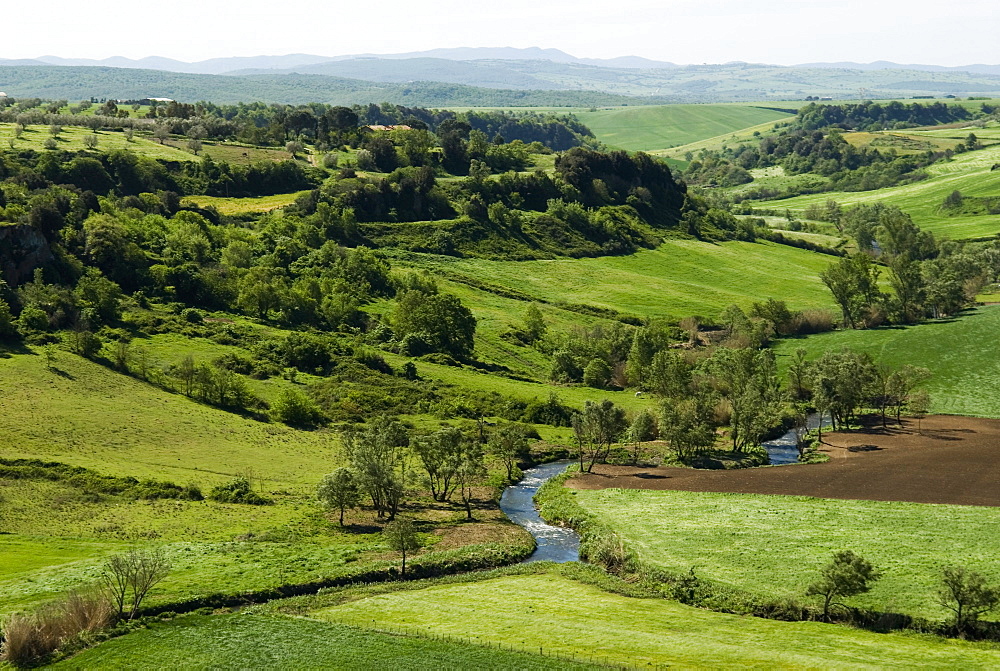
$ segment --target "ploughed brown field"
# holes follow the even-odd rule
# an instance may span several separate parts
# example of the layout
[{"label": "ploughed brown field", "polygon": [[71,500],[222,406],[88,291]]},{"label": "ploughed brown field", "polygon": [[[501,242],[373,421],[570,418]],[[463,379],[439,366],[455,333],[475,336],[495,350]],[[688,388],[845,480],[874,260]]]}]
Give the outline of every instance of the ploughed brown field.
[{"label": "ploughed brown field", "polygon": [[825,446],[821,451],[830,455],[830,461],[825,463],[731,470],[701,470],[682,468],[641,468],[597,464],[591,474],[579,474],[566,483],[570,488],[585,489],[622,488],[811,496],[823,498],[853,499],[992,506],[1000,506],[1000,420],[938,415],[925,418],[920,424],[920,434],[916,420],[904,420],[902,429],[891,422],[887,430],[878,425],[854,432],[824,433]]}]

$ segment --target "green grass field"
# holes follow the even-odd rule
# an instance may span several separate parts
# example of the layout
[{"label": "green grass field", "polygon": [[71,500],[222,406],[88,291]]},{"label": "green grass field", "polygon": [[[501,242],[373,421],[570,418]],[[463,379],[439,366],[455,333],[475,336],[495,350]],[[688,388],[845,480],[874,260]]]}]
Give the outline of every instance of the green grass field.
[{"label": "green grass field", "polygon": [[944,238],[965,239],[992,236],[1000,231],[1000,218],[989,215],[946,216],[939,208],[948,195],[957,190],[966,196],[1000,196],[1000,171],[991,170],[992,165],[1000,163],[1000,145],[993,145],[984,149],[957,155],[949,162],[935,164],[925,169],[932,176],[926,180],[906,185],[862,192],[828,192],[760,203],[762,207],[781,209],[786,208],[800,214],[811,204],[821,205],[832,199],[844,206],[881,202],[895,205],[910,214],[916,224]]},{"label": "green grass field", "polygon": [[779,341],[774,347],[782,369],[797,349],[806,349],[809,359],[818,358],[823,352],[845,348],[869,352],[877,361],[896,367],[907,364],[928,368],[932,375],[926,386],[931,396],[932,412],[1000,418],[1000,348],[996,336],[1000,328],[1000,308],[991,306],[977,309],[952,320],[932,321],[909,327],[890,327],[871,330],[844,330]]},{"label": "green grass field", "polygon": [[698,576],[764,596],[789,597],[804,601],[804,591],[835,551],[849,549],[858,552],[885,572],[869,594],[851,599],[851,604],[944,620],[948,612],[937,604],[936,593],[943,566],[961,564],[998,580],[1000,568],[993,559],[1000,550],[1000,508],[871,501],[834,500],[803,497],[607,489],[599,491],[572,490],[578,503],[613,529],[650,564],[684,572],[693,566]]},{"label": "green grass field", "polygon": [[235,215],[251,213],[263,213],[282,208],[295,202],[298,197],[309,192],[302,191],[292,193],[267,196],[244,198],[232,198],[198,195],[185,197],[184,200],[192,202],[201,207],[215,207],[222,215]]},{"label": "green grass field", "polygon": [[[696,314],[715,316],[731,304],[744,305],[770,297],[781,298],[794,308],[833,307],[828,291],[818,276],[835,258],[831,256],[771,243],[730,242],[714,244],[685,240],[669,240],[655,250],[642,250],[629,256],[513,262],[426,256],[418,265],[432,270],[439,269],[502,286],[511,287],[541,300],[591,305],[645,317],[680,317]],[[527,306],[521,302],[522,308],[506,312],[519,316]]]},{"label": "green grass field", "polygon": [[[191,153],[166,145],[162,145],[138,133],[134,137],[132,142],[127,141],[122,131],[97,131],[98,145],[94,151],[101,152],[126,148],[151,158],[173,161],[185,161],[200,160]],[[14,149],[44,151],[44,142],[52,138],[47,125],[33,125],[25,128],[20,138],[14,139],[14,124],[0,122],[0,147],[4,150],[10,149],[10,140],[14,140]],[[65,126],[56,140],[59,149],[67,151],[85,151],[86,147],[83,143],[83,137],[93,133],[89,128]]]},{"label": "green grass field", "polygon": [[988,668],[1000,664],[1000,651],[961,643],[914,636],[875,634],[833,625],[806,622],[790,623],[724,614],[688,607],[667,600],[630,598],[556,575],[515,575],[474,583],[433,586],[416,591],[395,592],[360,599],[314,613],[315,617],[357,626],[384,627],[458,637],[474,642],[501,643],[528,650],[542,649],[597,662],[634,667],[671,666],[682,668],[846,668],[939,667]]},{"label": "green grass field", "polygon": [[234,614],[221,616],[189,616],[154,624],[149,628],[110,641],[57,664],[53,668],[75,669],[84,668],[230,669],[264,668],[273,669],[425,669],[432,671],[443,669],[545,669],[590,668],[587,664],[573,664],[535,654],[492,649],[455,642],[397,635],[309,619],[269,615]]},{"label": "green grass field", "polygon": [[633,151],[655,151],[706,140],[791,116],[791,114],[749,105],[723,104],[707,104],[703,105],[672,105],[633,107],[617,107],[592,111],[579,111],[574,114],[593,131],[598,140],[610,146]]},{"label": "green grass field", "polygon": [[300,431],[282,425],[266,424],[194,402],[181,395],[168,393],[138,380],[114,372],[68,352],[59,351],[54,371],[47,370],[42,355],[16,355],[0,360],[0,379],[3,383],[0,410],[5,420],[0,426],[0,440],[5,456],[42,458],[92,468],[107,474],[166,479],[183,483],[194,480],[205,488],[252,468],[271,488],[296,489],[313,486],[319,476],[337,465],[336,449],[340,442],[328,431]]}]

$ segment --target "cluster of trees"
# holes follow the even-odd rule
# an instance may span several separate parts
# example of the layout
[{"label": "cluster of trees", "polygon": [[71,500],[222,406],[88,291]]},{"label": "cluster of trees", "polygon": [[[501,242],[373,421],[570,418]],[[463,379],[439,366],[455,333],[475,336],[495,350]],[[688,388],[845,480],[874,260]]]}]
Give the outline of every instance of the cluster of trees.
[{"label": "cluster of trees", "polygon": [[[378,518],[395,521],[405,497],[411,492],[410,483],[417,482],[438,502],[450,502],[457,493],[468,519],[472,520],[475,491],[486,480],[488,456],[502,465],[509,480],[518,475],[518,464],[529,458],[528,432],[517,423],[505,423],[487,432],[481,424],[474,431],[464,431],[455,427],[448,427],[424,436],[413,435],[399,423],[382,415],[364,426],[347,430],[343,435],[349,465],[323,477],[317,492],[320,502],[329,509],[337,512],[342,526],[345,512],[358,506],[364,497],[369,500]],[[413,468],[414,459],[420,465]]]},{"label": "cluster of trees", "polygon": [[[834,203],[825,208],[837,221],[838,227],[857,242],[859,251],[832,264],[820,275],[842,311],[843,325],[851,328],[877,326],[888,320],[894,323],[910,323],[929,317],[952,316],[969,305],[983,286],[995,280],[1000,270],[1000,243],[978,245],[936,241],[933,235],[915,225],[909,216],[894,206],[862,204],[843,213]],[[884,269],[888,278],[892,294],[882,292],[880,281]]]},{"label": "cluster of trees", "polygon": [[[299,106],[261,103],[242,103],[234,105],[219,105],[204,101],[195,103],[148,101],[149,109],[142,118],[133,117],[124,103],[120,106],[114,101],[107,100],[89,114],[95,102],[88,100],[70,106],[66,100],[48,101],[36,98],[17,99],[9,97],[0,100],[0,122],[50,126],[54,124],[102,128],[165,129],[169,134],[188,135],[193,127],[199,127],[201,138],[238,141],[259,145],[284,147],[290,140],[334,146],[358,146],[369,133],[368,125],[407,126],[414,130],[438,132],[441,126],[457,122],[500,142],[539,143],[550,150],[563,151],[585,143],[595,143],[591,131],[572,116],[547,113],[476,110],[463,113],[407,107],[387,103],[346,107],[314,103]],[[140,107],[136,100],[130,108],[134,114]]]},{"label": "cluster of trees", "polygon": [[[797,402],[808,402],[822,414],[831,418],[834,428],[846,428],[857,419],[861,409],[872,409],[878,411],[885,425],[888,415],[893,415],[898,423],[905,408],[913,412],[926,412],[930,397],[920,387],[930,376],[928,369],[906,365],[895,369],[875,361],[868,353],[849,350],[828,351],[814,361],[807,361],[805,349],[796,351],[788,370],[789,396]],[[800,415],[798,422],[805,421]]]}]

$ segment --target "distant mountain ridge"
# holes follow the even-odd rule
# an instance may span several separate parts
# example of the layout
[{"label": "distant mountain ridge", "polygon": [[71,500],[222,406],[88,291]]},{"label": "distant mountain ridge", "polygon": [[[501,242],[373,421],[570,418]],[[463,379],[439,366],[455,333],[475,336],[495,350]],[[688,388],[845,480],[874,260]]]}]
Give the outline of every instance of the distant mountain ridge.
[{"label": "distant mountain ridge", "polygon": [[[225,74],[238,71],[283,70],[344,61],[430,59],[457,61],[547,61],[555,63],[585,65],[618,69],[637,69],[642,70],[687,67],[673,62],[653,60],[631,55],[605,59],[579,58],[555,48],[473,47],[460,47],[388,54],[371,53],[328,56],[309,54],[268,55],[216,58],[192,62],[156,56],[134,59],[117,56],[104,59],[67,58],[49,55],[31,59],[0,59],[0,66],[27,65],[96,66],[160,70],[198,74]],[[934,72],[966,72],[983,75],[1000,75],[1000,65],[974,64],[955,66],[944,66],[929,64],[903,64],[881,60],[869,63],[843,62],[818,62],[776,67],[820,69],[845,69],[865,71],[892,69]]]}]

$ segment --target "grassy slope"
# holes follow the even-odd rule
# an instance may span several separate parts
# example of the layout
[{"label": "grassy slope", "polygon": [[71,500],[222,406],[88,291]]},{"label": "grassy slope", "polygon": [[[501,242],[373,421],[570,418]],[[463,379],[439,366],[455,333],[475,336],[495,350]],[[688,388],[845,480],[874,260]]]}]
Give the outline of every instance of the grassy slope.
[{"label": "grassy slope", "polygon": [[762,207],[781,209],[786,208],[799,213],[812,204],[824,204],[829,198],[843,205],[882,202],[898,206],[911,215],[917,224],[941,237],[960,239],[990,236],[1000,231],[1000,219],[991,215],[968,216],[946,216],[938,210],[945,198],[957,189],[967,196],[1000,196],[1000,171],[991,171],[990,167],[1000,161],[1000,145],[994,145],[984,149],[958,155],[952,161],[933,165],[926,169],[932,178],[911,184],[864,192],[829,192],[761,203]]},{"label": "grassy slope", "polygon": [[333,462],[336,440],[331,433],[298,431],[281,425],[264,424],[203,405],[114,372],[70,353],[59,351],[55,371],[47,371],[42,356],[16,355],[0,361],[0,379],[4,393],[0,397],[0,413],[6,419],[0,426],[0,442],[7,457],[38,457],[93,468],[107,474],[168,479],[184,483],[193,479],[207,487],[250,468],[275,487],[296,488],[316,482],[316,473],[327,472]]},{"label": "grassy slope", "polygon": [[294,202],[301,195],[308,193],[306,190],[292,193],[268,196],[241,198],[232,198],[198,195],[185,197],[184,201],[190,201],[201,207],[213,206],[223,215],[234,215],[250,213],[260,213],[267,212],[287,206]]},{"label": "grassy slope", "polygon": [[[104,152],[116,149],[126,148],[151,158],[174,161],[190,161],[199,159],[189,152],[160,144],[139,134],[135,135],[132,142],[128,142],[122,132],[114,131],[100,131],[96,134],[98,138],[97,152]],[[15,149],[19,151],[30,149],[43,152],[45,141],[51,138],[48,125],[33,125],[26,128],[20,138],[15,140]],[[83,137],[93,133],[88,128],[65,126],[57,140],[58,148],[67,151],[84,151]],[[13,129],[15,124],[0,123],[0,144],[4,150],[9,150],[9,140],[14,137]]]},{"label": "grassy slope", "polygon": [[347,603],[318,612],[316,616],[348,624],[384,626],[459,637],[476,642],[502,643],[527,650],[543,649],[596,661],[636,666],[669,665],[685,668],[861,668],[923,666],[990,667],[1000,663],[1000,652],[963,644],[925,639],[911,636],[877,634],[816,623],[789,623],[715,613],[657,599],[636,599],[608,593],[597,588],[553,575],[528,575],[380,595]]},{"label": "grassy slope", "polygon": [[[586,304],[646,317],[681,317],[693,314],[715,315],[733,302],[743,306],[769,297],[782,298],[795,308],[832,307],[832,302],[818,275],[835,259],[830,256],[775,244],[734,242],[711,244],[687,240],[671,240],[654,250],[643,250],[629,256],[513,262],[427,257],[418,263],[430,269],[442,269],[481,281],[514,288],[541,300]],[[522,308],[507,311],[519,318],[527,306],[521,302]]]},{"label": "grassy slope", "polygon": [[585,112],[576,112],[576,116],[593,131],[598,140],[610,146],[633,151],[656,151],[707,139],[791,116],[790,114],[752,106],[719,104],[715,105],[675,105],[611,108]]},{"label": "grassy slope", "polygon": [[820,356],[824,351],[835,350],[845,347],[870,353],[880,362],[896,367],[906,364],[927,367],[933,374],[926,387],[930,393],[933,412],[991,417],[1000,417],[1000,347],[995,336],[1000,328],[1000,307],[983,307],[953,320],[929,322],[915,326],[867,330],[843,330],[779,342],[775,348],[780,363],[786,361],[799,348],[807,350],[810,359]]},{"label": "grassy slope", "polygon": [[123,665],[133,668],[183,669],[244,669],[249,668],[294,669],[324,668],[341,669],[375,669],[398,668],[437,670],[442,668],[525,669],[588,668],[581,664],[574,665],[533,654],[496,650],[453,642],[409,637],[371,631],[326,622],[283,616],[237,614],[222,616],[188,616],[163,623],[105,643],[58,664],[53,668],[119,668]]},{"label": "grassy slope", "polygon": [[880,610],[943,619],[947,613],[935,600],[942,566],[964,564],[997,580],[1000,570],[992,560],[1000,548],[1000,509],[893,502],[833,500],[802,497],[630,490],[573,491],[579,503],[622,534],[627,543],[636,549],[642,558],[654,564],[681,571],[694,567],[699,576],[764,595],[802,598],[808,584],[816,579],[834,551],[851,548],[884,570],[884,576],[869,594],[849,600]]}]

